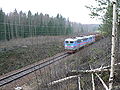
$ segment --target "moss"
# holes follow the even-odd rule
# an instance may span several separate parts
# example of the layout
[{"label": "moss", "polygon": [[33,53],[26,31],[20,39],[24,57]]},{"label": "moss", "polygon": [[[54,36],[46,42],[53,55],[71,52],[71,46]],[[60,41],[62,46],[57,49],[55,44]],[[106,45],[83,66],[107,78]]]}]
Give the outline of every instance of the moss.
[{"label": "moss", "polygon": [[92,63],[96,61],[97,60],[93,57],[90,57],[89,62],[90,63]]},{"label": "moss", "polygon": [[108,82],[109,78],[109,73],[107,72],[102,73],[102,76],[101,76],[104,81],[107,82]]},{"label": "moss", "polygon": [[98,54],[100,54],[104,52],[102,49],[96,48],[91,48],[91,50]]}]

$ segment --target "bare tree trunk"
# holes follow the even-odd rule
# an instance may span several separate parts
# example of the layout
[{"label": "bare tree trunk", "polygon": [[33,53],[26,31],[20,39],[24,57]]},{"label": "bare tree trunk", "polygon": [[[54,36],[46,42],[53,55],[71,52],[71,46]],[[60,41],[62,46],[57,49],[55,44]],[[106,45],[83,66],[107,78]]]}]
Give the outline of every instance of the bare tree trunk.
[{"label": "bare tree trunk", "polygon": [[92,72],[92,84],[93,90],[95,90],[95,83],[94,78],[94,74]]},{"label": "bare tree trunk", "polygon": [[113,82],[114,74],[114,70],[115,56],[115,50],[116,42],[115,44],[116,37],[115,33],[116,35],[116,25],[117,21],[116,18],[117,20],[116,9],[117,9],[116,5],[117,1],[115,0],[113,2],[113,22],[112,35],[112,41],[111,54],[111,67],[109,81],[109,90],[112,90],[113,88]]},{"label": "bare tree trunk", "polygon": [[[95,82],[94,77],[94,73],[91,74],[92,78],[92,86],[93,90],[95,90]],[[90,66],[91,71],[92,69],[92,67]]]},{"label": "bare tree trunk", "polygon": [[15,38],[18,38],[18,27],[19,23],[18,25],[18,19],[16,18],[18,18],[15,14],[14,17],[14,24],[13,25],[15,29]]},{"label": "bare tree trunk", "polygon": [[14,39],[14,35],[13,26],[13,21],[11,21],[10,24],[10,29],[9,27],[11,34],[11,39]]},{"label": "bare tree trunk", "polygon": [[4,30],[5,34],[4,32],[5,38],[6,42],[7,40],[7,36],[6,25],[7,25],[6,22],[6,17],[4,15]]}]

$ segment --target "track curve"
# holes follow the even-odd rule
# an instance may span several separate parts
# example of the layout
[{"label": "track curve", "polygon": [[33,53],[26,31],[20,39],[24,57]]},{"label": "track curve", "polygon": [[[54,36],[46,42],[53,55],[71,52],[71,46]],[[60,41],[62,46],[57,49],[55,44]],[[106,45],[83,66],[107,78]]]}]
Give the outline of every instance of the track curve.
[{"label": "track curve", "polygon": [[0,87],[5,85],[20,78],[33,72],[44,67],[49,65],[55,62],[60,60],[61,59],[66,57],[70,55],[71,54],[65,53],[62,54],[51,59],[43,62],[39,64],[32,66],[21,71],[13,73],[13,74],[6,76],[0,79]]}]

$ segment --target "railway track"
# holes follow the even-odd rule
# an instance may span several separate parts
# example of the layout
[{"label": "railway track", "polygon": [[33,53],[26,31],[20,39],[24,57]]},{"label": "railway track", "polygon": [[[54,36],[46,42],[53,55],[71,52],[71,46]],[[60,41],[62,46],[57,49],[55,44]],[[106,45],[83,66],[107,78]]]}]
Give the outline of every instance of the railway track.
[{"label": "railway track", "polygon": [[66,57],[70,55],[71,54],[65,53],[64,54],[57,56],[49,60],[43,62],[39,64],[35,65],[23,70],[12,74],[2,78],[0,78],[0,87],[5,85],[11,82],[23,77],[24,76],[29,74],[37,70],[49,65],[55,62],[60,60],[61,59]]}]

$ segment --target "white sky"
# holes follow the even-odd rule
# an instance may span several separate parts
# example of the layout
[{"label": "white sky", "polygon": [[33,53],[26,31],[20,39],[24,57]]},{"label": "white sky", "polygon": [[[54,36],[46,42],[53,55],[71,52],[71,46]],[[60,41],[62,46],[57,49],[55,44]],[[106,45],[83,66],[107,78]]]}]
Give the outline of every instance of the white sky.
[{"label": "white sky", "polygon": [[4,12],[8,13],[14,11],[16,7],[18,13],[21,9],[22,11],[27,13],[29,9],[33,14],[36,12],[42,13],[45,14],[47,13],[48,14],[55,17],[57,14],[58,13],[62,15],[63,17],[68,18],[70,19],[68,20],[75,22],[79,22],[83,24],[91,24],[98,23],[100,22],[95,19],[90,19],[90,16],[88,14],[91,12],[84,6],[87,5],[95,4],[95,0],[0,0],[0,8],[2,8]]}]

